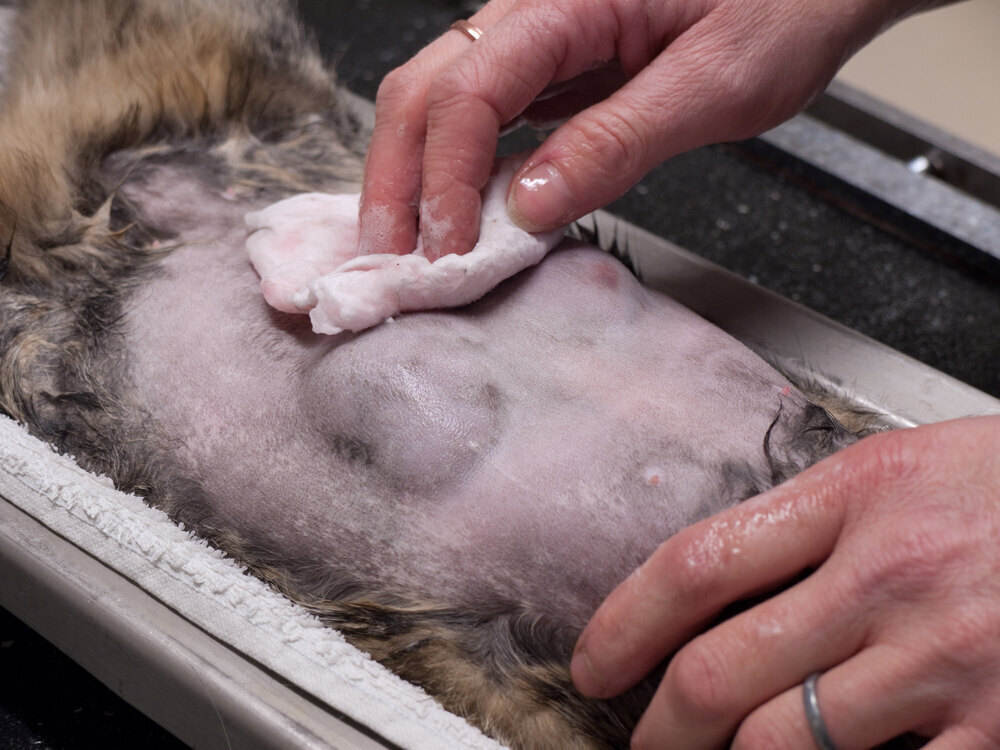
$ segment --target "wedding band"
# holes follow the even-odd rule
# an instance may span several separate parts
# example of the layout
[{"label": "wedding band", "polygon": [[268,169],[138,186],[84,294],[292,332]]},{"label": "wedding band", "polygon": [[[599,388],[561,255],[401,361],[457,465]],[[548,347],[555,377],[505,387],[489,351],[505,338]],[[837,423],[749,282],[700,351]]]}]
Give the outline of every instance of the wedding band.
[{"label": "wedding band", "polygon": [[817,683],[821,673],[817,672],[807,677],[803,684],[803,700],[806,718],[815,741],[820,750],[837,750],[820,711],[817,693]]},{"label": "wedding band", "polygon": [[480,38],[483,34],[482,30],[465,19],[460,19],[451,24],[449,28],[460,32],[474,42]]}]

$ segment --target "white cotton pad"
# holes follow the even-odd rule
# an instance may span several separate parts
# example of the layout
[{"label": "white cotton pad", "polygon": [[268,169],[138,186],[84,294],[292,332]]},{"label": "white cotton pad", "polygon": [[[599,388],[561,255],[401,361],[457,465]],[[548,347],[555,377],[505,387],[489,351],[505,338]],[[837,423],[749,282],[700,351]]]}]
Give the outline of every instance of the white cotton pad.
[{"label": "white cotton pad", "polygon": [[250,235],[246,243],[249,257],[261,279],[262,291],[269,305],[286,312],[309,313],[315,333],[335,334],[345,330],[358,331],[376,325],[401,312],[461,306],[477,300],[505,279],[538,262],[561,240],[564,230],[532,235],[513,224],[506,214],[506,191],[518,164],[507,159],[501,165],[484,190],[479,242],[468,255],[447,255],[432,263],[425,257],[419,244],[413,253],[356,256],[359,195],[301,194],[245,216]]}]

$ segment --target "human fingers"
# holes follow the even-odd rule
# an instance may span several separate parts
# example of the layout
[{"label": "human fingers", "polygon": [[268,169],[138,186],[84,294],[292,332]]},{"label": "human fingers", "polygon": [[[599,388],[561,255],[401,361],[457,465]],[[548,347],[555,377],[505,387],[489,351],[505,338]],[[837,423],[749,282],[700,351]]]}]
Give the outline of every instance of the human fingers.
[{"label": "human fingers", "polygon": [[843,505],[833,501],[848,472],[828,472],[822,463],[777,488],[681,531],[666,542],[606,599],[581,634],[570,666],[575,685],[587,696],[610,697],[630,687],[731,603],[774,588],[811,568],[815,568],[830,554],[843,525]]},{"label": "human fingers", "polygon": [[485,32],[470,50],[437,76],[427,91],[427,126],[422,167],[420,229],[425,253],[432,260],[444,254],[468,252],[478,235],[480,194],[492,168],[498,135],[504,125],[517,119],[553,81],[561,81],[589,69],[595,60],[611,60],[615,55],[614,32],[608,32],[609,21],[596,15],[613,16],[609,8],[613,4],[576,0],[562,4],[524,0]]},{"label": "human fingers", "polygon": [[823,568],[787,590],[723,622],[687,643],[672,657],[658,689],[636,729],[634,738],[639,747],[659,743],[682,748],[718,747],[731,738],[741,720],[760,705],[800,682],[809,672],[843,662],[862,648],[868,636],[868,622],[851,607],[853,592]]},{"label": "human fingers", "polygon": [[[976,740],[960,747],[1000,746],[998,655],[996,644],[1000,614],[997,595],[997,482],[1000,466],[995,458],[1000,422],[995,416],[882,434],[862,442],[816,467],[847,476],[838,492],[855,503],[832,555],[810,579],[828,579],[820,594],[836,601],[841,627],[853,620],[864,621],[865,640],[855,656],[845,660],[810,661],[799,656],[804,671],[829,668],[821,680],[822,707],[835,742],[839,748],[870,747],[907,731],[926,736],[939,736],[946,748],[959,737]],[[735,747],[803,747],[802,703],[781,698],[767,702],[765,679],[759,707],[742,721]],[[806,598],[797,597],[796,609],[808,605]],[[776,598],[794,593],[800,584]]]},{"label": "human fingers", "polygon": [[[1000,528],[997,499],[1000,464],[996,458],[1000,417],[982,417],[875,435],[823,461],[787,483],[692,529],[697,531],[675,548],[676,562],[638,582],[635,592],[623,585],[612,595],[581,638],[579,652],[591,651],[583,670],[574,662],[573,679],[585,693],[604,697],[630,685],[638,662],[639,673],[682,644],[683,634],[705,611],[717,612],[720,602],[739,601],[746,591],[765,592],[771,585],[752,586],[772,551],[779,559],[789,551],[808,560],[783,540],[826,527],[837,539],[818,544],[814,556],[823,563],[815,573],[772,600],[796,602],[773,615],[795,626],[804,613],[830,599],[836,605],[835,630],[824,635],[847,653],[852,620],[862,620],[866,636],[857,654],[886,643],[907,660],[897,671],[896,690],[883,690],[905,703],[911,685],[919,685],[923,695],[932,696],[934,708],[911,714],[920,724],[909,726],[924,735],[989,737],[1000,746],[997,631],[1000,614],[997,594],[1000,563],[995,542]],[[768,610],[759,605],[701,635],[674,657],[683,668],[665,676],[668,681],[683,673],[715,675],[706,688],[680,690],[691,705],[713,708],[728,729],[753,702],[766,707],[772,694],[782,690],[779,679],[732,676],[734,670],[761,673],[760,665],[732,657],[742,649],[752,654],[770,642],[757,627],[739,627],[740,619]],[[828,668],[842,661],[820,647],[807,654],[794,641],[808,638],[798,631],[785,645],[802,672]],[[668,741],[675,727],[662,727],[646,718],[641,732]],[[671,576],[687,560],[700,577]],[[827,581],[808,597],[804,584]],[[765,519],[765,523],[747,523],[744,512]],[[762,723],[756,710],[744,723]],[[875,670],[891,676],[893,664]],[[796,747],[776,741],[765,746]],[[652,706],[647,717],[664,709]],[[671,539],[654,556],[673,545]],[[766,529],[754,534],[753,525]]]},{"label": "human fingers", "polygon": [[427,47],[403,68],[391,72],[380,85],[376,98],[376,117],[366,159],[359,214],[358,254],[394,253],[399,254],[411,251],[417,244],[417,211],[424,129],[419,80],[432,76],[454,56],[460,53],[464,41],[450,36],[438,46],[447,48],[436,58]]},{"label": "human fingers", "polygon": [[554,132],[519,171],[508,195],[508,212],[517,224],[530,231],[543,231],[562,225],[617,198],[654,166],[672,156],[704,144],[752,136],[792,116],[822,91],[849,52],[876,32],[879,24],[873,14],[856,13],[849,24],[815,4],[804,8],[798,3],[738,3],[721,0],[704,16],[667,45],[659,56],[609,99],[582,112]]},{"label": "human fingers", "polygon": [[627,83],[628,78],[619,65],[613,62],[598,65],[569,80],[550,85],[531,102],[519,118],[503,127],[502,135],[518,126],[526,124],[538,130],[553,129],[565,122],[573,115],[607,98]]},{"label": "human fingers", "polygon": [[[470,41],[455,29],[444,33],[404,65],[388,74],[380,86],[376,97],[375,121],[366,160],[359,217],[358,254],[410,252],[416,246],[418,209],[426,127],[426,101],[427,91],[435,77],[470,49]],[[469,19],[473,25],[486,27],[504,14],[514,0],[494,0]]]},{"label": "human fingers", "polygon": [[[914,659],[911,650],[900,645],[886,643],[867,648],[852,658],[822,673],[815,686],[819,714],[833,744],[839,750],[867,750],[909,733],[935,733],[945,716],[941,687],[928,672],[928,664]],[[804,679],[750,713],[741,724],[731,745],[732,750],[766,747],[776,750],[796,750],[817,746],[804,704]],[[972,743],[961,747],[977,747]],[[949,728],[940,737],[948,736]]]}]

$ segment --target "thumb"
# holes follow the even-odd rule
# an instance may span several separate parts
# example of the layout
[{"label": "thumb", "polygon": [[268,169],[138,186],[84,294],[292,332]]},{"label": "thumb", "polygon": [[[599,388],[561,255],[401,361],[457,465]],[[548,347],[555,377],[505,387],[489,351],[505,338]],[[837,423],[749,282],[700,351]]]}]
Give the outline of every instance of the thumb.
[{"label": "thumb", "polygon": [[[795,24],[778,15],[759,25],[748,38],[742,17],[718,13],[706,18],[683,33],[656,58],[609,98],[584,110],[553,132],[518,172],[508,193],[508,212],[512,220],[527,231],[538,232],[558,228],[618,198],[657,164],[679,153],[710,143],[748,137],[776,125],[797,112],[824,88],[833,75],[851,34],[844,33],[821,54],[805,55],[818,37],[830,36],[818,18],[809,17]],[[804,57],[807,63],[793,64]]]},{"label": "thumb", "polygon": [[615,102],[611,99],[585,110],[557,129],[519,170],[508,191],[507,210],[510,217],[518,226],[530,232],[549,231],[563,226],[619,197],[640,179],[658,160],[650,151],[647,140],[635,125],[635,111],[629,112],[628,104]]}]

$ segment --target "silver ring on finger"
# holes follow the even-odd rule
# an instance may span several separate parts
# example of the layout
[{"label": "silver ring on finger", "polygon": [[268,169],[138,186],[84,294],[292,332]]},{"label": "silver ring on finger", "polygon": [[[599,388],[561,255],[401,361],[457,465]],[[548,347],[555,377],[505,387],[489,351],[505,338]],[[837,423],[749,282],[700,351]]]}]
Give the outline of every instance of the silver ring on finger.
[{"label": "silver ring on finger", "polygon": [[817,692],[817,683],[821,673],[817,672],[808,676],[803,684],[803,701],[806,718],[813,737],[820,750],[837,750],[823,718],[820,710]]},{"label": "silver ring on finger", "polygon": [[477,41],[483,35],[483,31],[478,27],[464,19],[460,19],[451,24],[449,28],[460,32],[473,42]]}]

